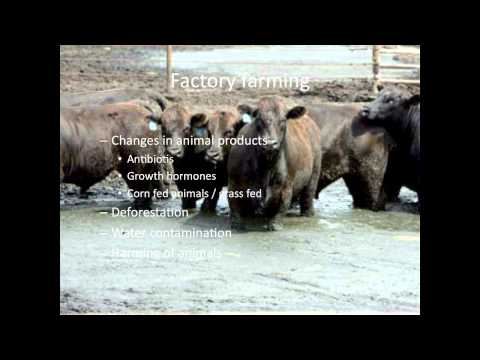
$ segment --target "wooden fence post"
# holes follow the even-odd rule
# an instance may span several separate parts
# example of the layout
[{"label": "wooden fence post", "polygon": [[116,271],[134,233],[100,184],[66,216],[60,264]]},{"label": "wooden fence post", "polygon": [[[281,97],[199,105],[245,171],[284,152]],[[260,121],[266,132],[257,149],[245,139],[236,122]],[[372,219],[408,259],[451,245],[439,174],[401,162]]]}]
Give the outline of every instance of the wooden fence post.
[{"label": "wooden fence post", "polygon": [[166,88],[167,93],[170,92],[170,91],[172,87],[171,79],[172,75],[172,60],[173,54],[172,45],[167,45],[167,62],[166,66],[167,86],[167,90]]},{"label": "wooden fence post", "polygon": [[381,45],[373,45],[372,48],[372,53],[373,75],[373,92],[374,94],[378,94],[378,88],[380,81],[380,51]]}]

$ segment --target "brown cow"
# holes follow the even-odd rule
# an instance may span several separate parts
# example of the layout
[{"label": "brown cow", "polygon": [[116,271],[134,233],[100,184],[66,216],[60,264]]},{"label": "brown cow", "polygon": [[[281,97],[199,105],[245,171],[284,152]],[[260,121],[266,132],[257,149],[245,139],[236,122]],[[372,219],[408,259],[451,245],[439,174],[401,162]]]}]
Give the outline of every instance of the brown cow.
[{"label": "brown cow", "polygon": [[[231,213],[232,227],[243,229],[249,224],[261,220],[269,231],[280,228],[279,220],[281,215],[289,209],[292,198],[300,198],[301,215],[310,216],[314,215],[313,200],[316,192],[321,170],[321,157],[320,130],[313,120],[307,115],[304,107],[298,106],[288,111],[282,101],[276,98],[262,98],[255,109],[247,105],[239,105],[239,111],[253,118],[251,123],[243,127],[238,136],[252,142],[256,139],[260,142],[250,146],[244,145],[232,145],[228,161],[228,177],[229,201]],[[260,189],[261,197],[252,196],[251,190],[255,195]]]},{"label": "brown cow", "polygon": [[383,189],[383,184],[386,168],[393,142],[385,130],[380,127],[367,125],[361,119],[362,104],[323,104],[309,107],[307,112],[321,129],[322,159],[322,170],[316,196],[326,187],[338,179],[343,178],[353,199],[354,207],[375,210],[383,210],[385,206],[385,195]]},{"label": "brown cow", "polygon": [[125,102],[135,101],[155,113],[156,116],[160,116],[167,106],[168,104],[167,100],[160,94],[154,91],[147,89],[137,89],[128,88],[124,89],[116,89],[101,91],[64,94],[60,94],[60,106],[63,107],[89,106],[98,105],[104,105]]},{"label": "brown cow", "polygon": [[[143,174],[154,174],[161,171],[160,164],[137,163],[129,162],[130,155],[134,158],[142,155],[163,156],[163,148],[161,144],[161,131],[160,127],[150,129],[151,122],[158,125],[158,120],[144,107],[132,102],[98,106],[72,107],[61,108],[60,113],[60,181],[68,183],[72,183],[81,187],[81,191],[84,195],[87,189],[94,184],[104,179],[113,169],[120,172],[130,188],[135,191],[146,191],[143,196],[135,196],[135,207],[140,208],[150,208],[153,189],[163,190],[163,183],[157,179],[145,180],[128,179],[128,173]],[[144,140],[156,145],[139,144],[135,145],[114,145],[111,140],[114,136],[118,137]]]}]

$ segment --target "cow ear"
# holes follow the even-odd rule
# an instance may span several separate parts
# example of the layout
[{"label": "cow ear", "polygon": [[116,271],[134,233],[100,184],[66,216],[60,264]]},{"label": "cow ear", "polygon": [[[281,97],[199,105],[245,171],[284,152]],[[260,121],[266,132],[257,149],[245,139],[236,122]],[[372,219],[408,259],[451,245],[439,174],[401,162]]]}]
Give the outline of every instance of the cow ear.
[{"label": "cow ear", "polygon": [[242,104],[238,106],[237,109],[241,115],[246,114],[250,115],[251,117],[253,114],[254,110],[252,106],[244,104]]},{"label": "cow ear", "polygon": [[421,95],[417,94],[415,95],[414,95],[407,100],[406,100],[404,104],[406,108],[407,107],[414,106],[420,103],[420,96]]},{"label": "cow ear", "polygon": [[207,118],[206,114],[200,113],[192,116],[190,122],[191,127],[194,128],[202,127],[206,126],[208,122],[208,116]]},{"label": "cow ear", "polygon": [[307,111],[305,107],[301,106],[297,106],[288,111],[288,112],[286,116],[287,119],[296,119],[301,117],[305,115]]}]

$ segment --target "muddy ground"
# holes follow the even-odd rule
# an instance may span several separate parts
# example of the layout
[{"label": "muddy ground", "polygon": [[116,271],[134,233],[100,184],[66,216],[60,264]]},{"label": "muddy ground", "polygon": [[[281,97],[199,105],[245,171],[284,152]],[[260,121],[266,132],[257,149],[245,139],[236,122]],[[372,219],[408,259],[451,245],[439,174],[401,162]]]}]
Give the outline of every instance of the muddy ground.
[{"label": "muddy ground", "polygon": [[[179,238],[151,233],[160,230],[229,229],[227,200],[225,194],[220,197],[218,215],[207,217],[195,212],[186,217],[166,218],[115,218],[110,215],[112,206],[125,208],[131,205],[127,202],[104,202],[91,206],[64,208],[60,214],[61,251],[60,298],[60,313],[65,314],[174,314],[235,313],[310,312],[322,314],[339,313],[370,313],[375,314],[404,313],[415,314],[420,312],[420,222],[415,210],[416,195],[403,189],[404,208],[408,203],[412,211],[390,209],[387,213],[352,209],[347,189],[342,182],[337,182],[323,191],[315,204],[316,216],[312,218],[299,217],[297,209],[293,209],[283,221],[284,230],[277,232],[262,232],[234,233],[229,237],[185,237]],[[155,203],[159,209],[180,208],[178,199]],[[131,231],[147,232],[132,237]]]},{"label": "muddy ground", "polygon": [[[416,209],[416,194],[402,189],[402,203],[388,205],[388,211],[379,213],[352,209],[350,197],[342,180],[327,188],[315,205],[318,214],[312,219],[299,218],[295,210],[286,218],[284,231],[274,233],[233,234],[230,238],[188,239],[164,238],[149,234],[136,239],[112,235],[112,229],[136,230],[210,228],[228,229],[228,207],[225,197],[220,203],[218,216],[204,218],[194,213],[185,218],[136,218],[118,219],[104,214],[114,206],[126,207],[130,205],[124,181],[112,174],[108,178],[92,187],[88,199],[79,199],[77,186],[66,184],[60,185],[61,223],[61,273],[60,312],[64,314],[99,313],[130,313],[281,312],[302,312],[313,311],[322,313],[355,312],[389,313],[394,312],[418,313],[420,309],[420,218]],[[153,49],[163,50],[163,46],[104,46],[65,46],[60,48],[60,93],[86,92],[128,87],[151,89],[165,94],[166,83],[162,71],[144,62]],[[288,103],[308,105],[323,102],[367,102],[373,97],[370,80],[315,81],[310,92],[304,93],[294,90],[256,90],[237,88],[230,92],[220,90],[177,92],[166,95],[169,101],[182,103],[194,111],[208,111],[255,101],[260,95],[282,95]],[[178,199],[154,203],[160,208],[180,208]],[[205,51],[212,46],[176,47],[176,51]],[[178,256],[181,251],[197,251],[196,256]],[[126,250],[144,252],[139,256],[125,255]],[[418,93],[420,88],[413,86],[408,89]],[[157,258],[151,258],[151,252],[162,255]]]},{"label": "muddy ground", "polygon": [[[153,48],[163,52],[164,46],[107,46],[66,46],[60,48],[60,69],[61,73],[60,86],[61,93],[96,91],[127,87],[155,90],[165,94],[166,86],[165,72],[163,68],[158,68],[164,64],[148,63]],[[200,105],[206,108],[228,106],[235,106],[242,102],[258,99],[260,96],[273,94],[285,97],[300,105],[307,105],[312,102],[366,102],[372,100],[372,81],[363,79],[337,81],[312,81],[312,87],[310,91],[303,93],[295,89],[251,89],[238,87],[231,92],[221,90],[183,91],[175,91],[166,98],[190,106]],[[193,51],[210,50],[212,46],[198,46],[175,46],[175,51]],[[414,93],[419,93],[419,87],[415,85],[397,85],[407,89]],[[198,75],[198,73],[174,69],[181,75]]]}]

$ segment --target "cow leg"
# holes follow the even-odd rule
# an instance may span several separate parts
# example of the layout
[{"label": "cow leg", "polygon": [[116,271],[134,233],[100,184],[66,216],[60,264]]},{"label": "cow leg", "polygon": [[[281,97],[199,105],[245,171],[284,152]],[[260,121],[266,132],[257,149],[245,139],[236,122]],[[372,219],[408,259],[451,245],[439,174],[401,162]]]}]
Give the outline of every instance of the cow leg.
[{"label": "cow leg", "polygon": [[344,178],[345,183],[353,199],[353,204],[354,208],[367,209],[375,211],[383,210],[385,206],[384,196],[381,189],[382,185],[381,181],[367,176],[347,174]]},{"label": "cow leg", "polygon": [[314,216],[315,212],[314,207],[314,198],[317,194],[317,190],[321,171],[321,161],[317,161],[315,166],[312,172],[312,176],[308,185],[302,192],[300,196],[300,200],[301,214],[303,216],[310,217]]},{"label": "cow leg", "polygon": [[145,210],[145,209],[150,210],[152,207],[152,198],[150,197],[139,197],[134,199],[134,208],[140,210],[140,209]]},{"label": "cow leg", "polygon": [[420,214],[421,214],[422,206],[422,199],[421,192],[419,191],[417,192],[418,198],[418,209]]},{"label": "cow leg", "polygon": [[[185,197],[181,196],[181,202],[182,210],[186,210],[190,211],[196,209],[196,202],[199,198]],[[187,188],[187,182],[181,181],[176,182],[177,188],[180,193],[191,190],[191,189]]]},{"label": "cow leg", "polygon": [[136,192],[142,192],[142,196],[138,196],[134,197],[134,208],[137,209],[147,209],[147,210],[152,208],[152,203],[153,191],[154,187],[152,182],[140,181],[128,181],[127,179],[127,184],[129,188]]},{"label": "cow leg", "polygon": [[325,188],[335,181],[339,179],[337,178],[334,179],[334,180],[322,178],[320,178],[316,189],[315,196],[316,199],[319,199],[319,193]]},{"label": "cow leg", "polygon": [[148,210],[152,208],[152,201],[154,186],[152,182],[146,182],[135,182],[131,188],[135,191],[146,191],[146,193],[141,196],[134,198],[134,209],[146,209]]},{"label": "cow leg", "polygon": [[231,212],[230,216],[231,228],[238,231],[242,232],[247,230],[246,224],[244,223],[239,215]]},{"label": "cow leg", "polygon": [[[151,174],[157,171],[157,167],[151,164],[143,164],[139,166],[130,166],[124,163],[121,163],[116,170],[121,174],[129,189],[133,190],[135,192],[142,192],[142,196],[134,196],[134,208],[140,210],[150,210],[152,207],[153,190],[158,187],[159,181],[131,180],[128,179],[128,172],[132,171],[141,174]],[[140,154],[133,153],[132,155],[136,156]],[[121,156],[127,157],[127,155],[123,155]]]},{"label": "cow leg", "polygon": [[[421,215],[422,205],[422,195],[421,186],[420,175],[418,175],[417,180],[417,185],[418,207],[419,212]],[[418,171],[418,174],[420,174],[420,171]]]},{"label": "cow leg", "polygon": [[[210,196],[206,198],[205,198],[202,204],[201,209],[202,213],[215,214],[216,212],[216,208],[218,201],[220,193],[221,192],[223,187],[218,187],[216,188],[215,189],[215,193],[212,199]],[[211,192],[208,194],[211,195]]]},{"label": "cow leg", "polygon": [[[369,157],[360,162],[359,166],[343,176],[346,185],[353,199],[353,204],[355,208],[369,209],[375,211],[385,210],[386,196],[385,185],[388,171],[387,164],[387,159],[384,157]],[[394,175],[390,168],[390,176]]]},{"label": "cow leg", "polygon": [[95,179],[78,185],[80,186],[80,191],[79,198],[84,199],[88,199],[89,197],[88,192],[89,188],[98,182],[102,180],[101,177],[100,179]]},{"label": "cow leg", "polygon": [[279,213],[277,213],[274,217],[269,219],[267,222],[266,229],[269,231],[277,231],[282,230],[283,226],[281,223],[281,214]]},{"label": "cow leg", "polygon": [[83,185],[80,189],[80,193],[79,198],[84,199],[88,199],[88,191],[89,187],[85,187]]},{"label": "cow leg", "polygon": [[266,228],[269,231],[274,231],[281,230],[283,227],[281,223],[281,219],[283,215],[287,212],[290,206],[292,198],[292,186],[289,185],[277,192],[272,193],[271,201],[266,205],[266,214],[268,218]]},{"label": "cow leg", "polygon": [[399,201],[399,197],[400,191],[403,185],[404,185],[402,180],[404,176],[402,172],[403,167],[402,163],[398,158],[397,153],[393,152],[389,157],[387,165],[383,182],[383,190],[385,195],[386,201],[391,202],[395,202]]},{"label": "cow leg", "polygon": [[383,182],[381,177],[377,174],[371,174],[367,173],[362,176],[366,185],[367,197],[367,209],[375,211],[380,211],[385,210],[386,198],[385,193],[383,189]]},{"label": "cow leg", "polygon": [[196,200],[198,199],[192,198],[184,198],[183,196],[181,200],[182,204],[182,210],[195,210],[196,208]]},{"label": "cow leg", "polygon": [[376,190],[372,191],[371,199],[371,204],[368,208],[369,210],[376,211],[383,211],[385,210],[386,200],[385,194],[380,188],[380,192]]},{"label": "cow leg", "polygon": [[301,215],[304,216],[309,217],[314,216],[315,213],[313,204],[313,200],[315,195],[316,189],[316,183],[314,187],[310,186],[306,187],[302,192],[300,196],[300,205]]},{"label": "cow leg", "polygon": [[384,186],[384,191],[385,197],[388,202],[398,202],[399,200],[399,196],[402,186],[399,182],[393,181],[385,181]]},{"label": "cow leg", "polygon": [[162,186],[164,190],[167,189],[169,190],[169,195],[170,193],[171,186],[172,184],[170,180],[168,180],[168,175],[174,173],[173,165],[170,163],[162,163],[161,165],[161,169],[163,176]]},{"label": "cow leg", "polygon": [[[267,223],[266,228],[269,231],[277,231],[282,229],[283,227],[281,220],[283,215],[287,212],[290,205],[291,196],[290,195],[290,199],[287,203],[283,202],[278,211],[273,217],[268,219]],[[291,190],[290,193],[291,195]]]},{"label": "cow leg", "polygon": [[419,212],[421,215],[422,205],[422,200],[421,181],[421,165],[420,158],[418,158],[417,163],[416,171],[417,177],[416,182],[417,182],[416,186],[417,184],[418,207]]},{"label": "cow leg", "polygon": [[366,187],[358,176],[348,175],[344,177],[344,181],[349,191],[349,192],[353,199],[353,208],[365,208],[368,201],[365,199]]}]

